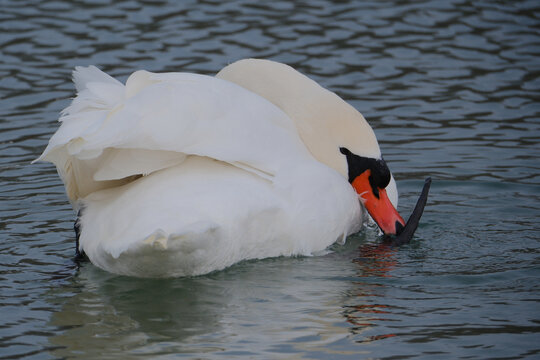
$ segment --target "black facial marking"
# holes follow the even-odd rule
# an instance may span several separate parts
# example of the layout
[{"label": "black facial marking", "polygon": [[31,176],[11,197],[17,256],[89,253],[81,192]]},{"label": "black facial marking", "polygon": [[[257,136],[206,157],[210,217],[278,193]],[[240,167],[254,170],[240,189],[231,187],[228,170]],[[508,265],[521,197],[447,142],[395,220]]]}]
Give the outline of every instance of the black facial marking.
[{"label": "black facial marking", "polygon": [[390,171],[384,159],[379,159],[379,160],[371,158],[358,156],[342,146],[339,151],[347,157],[349,182],[352,183],[356,178],[367,170],[371,170],[371,174],[369,178],[370,183],[373,192],[376,197],[379,198],[379,188],[384,189],[389,183],[391,178]]}]

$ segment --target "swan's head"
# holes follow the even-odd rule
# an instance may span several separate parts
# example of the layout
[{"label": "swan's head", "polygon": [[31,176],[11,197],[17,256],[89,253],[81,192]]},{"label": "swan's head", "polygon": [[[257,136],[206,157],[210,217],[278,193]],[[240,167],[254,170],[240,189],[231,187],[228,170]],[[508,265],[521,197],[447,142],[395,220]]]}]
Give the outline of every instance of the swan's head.
[{"label": "swan's head", "polygon": [[391,173],[382,156],[374,132],[362,115],[355,109],[334,93],[325,89],[312,80],[287,65],[267,60],[245,59],[227,66],[218,73],[217,77],[233,82],[262,96],[280,108],[294,121],[303,142],[316,159],[341,173],[354,187],[366,209],[385,234],[398,234],[406,223],[396,210],[398,197],[397,188]]}]

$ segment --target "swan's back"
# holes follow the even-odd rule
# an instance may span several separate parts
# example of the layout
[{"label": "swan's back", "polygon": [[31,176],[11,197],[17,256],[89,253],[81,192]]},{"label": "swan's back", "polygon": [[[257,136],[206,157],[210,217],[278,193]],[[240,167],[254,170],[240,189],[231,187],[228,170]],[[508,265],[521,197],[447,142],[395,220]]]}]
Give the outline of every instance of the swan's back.
[{"label": "swan's back", "polygon": [[77,68],[73,75],[78,94],[69,107],[64,110],[60,119],[62,124],[39,159],[54,162],[66,186],[67,194],[73,203],[95,191],[122,185],[135,179],[183,162],[188,155],[205,156],[229,163],[268,179],[272,178],[286,159],[309,156],[297,133],[292,120],[273,104],[233,83],[208,76],[184,73],[171,73],[157,74],[141,71],[132,74],[124,85],[92,66],[87,68]]}]

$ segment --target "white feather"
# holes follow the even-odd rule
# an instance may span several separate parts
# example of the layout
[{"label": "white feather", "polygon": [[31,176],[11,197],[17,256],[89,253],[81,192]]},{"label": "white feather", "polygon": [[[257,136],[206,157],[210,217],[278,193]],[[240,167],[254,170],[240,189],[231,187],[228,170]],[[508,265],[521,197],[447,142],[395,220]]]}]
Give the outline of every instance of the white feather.
[{"label": "white feather", "polygon": [[[40,159],[56,163],[68,191],[68,195],[73,202],[102,187],[100,181],[150,174],[155,171],[182,162],[186,155],[205,156],[231,163],[266,177],[273,176],[278,170],[283,157],[310,157],[298,136],[293,123],[281,110],[259,96],[230,82],[202,75],[176,73],[172,74],[154,74],[144,71],[139,71],[130,76],[124,88],[108,83],[86,82],[82,91],[64,113],[61,126],[51,139]],[[108,102],[103,99],[98,86],[113,92],[111,97],[122,101]],[[135,153],[137,161],[122,165],[122,161]],[[76,73],[84,73],[81,68]]]},{"label": "white feather", "polygon": [[[325,248],[346,234],[357,231],[360,225],[360,208],[352,189],[337,173],[314,161],[280,172],[273,183],[226,163],[192,155],[182,164],[160,171],[121,187],[93,193],[85,199],[86,206],[81,220],[82,228],[92,230],[82,232],[80,240],[82,248],[96,265],[116,273],[151,277],[197,275],[224,268],[241,260],[284,255],[307,255]],[[305,184],[298,189],[297,183]]]}]

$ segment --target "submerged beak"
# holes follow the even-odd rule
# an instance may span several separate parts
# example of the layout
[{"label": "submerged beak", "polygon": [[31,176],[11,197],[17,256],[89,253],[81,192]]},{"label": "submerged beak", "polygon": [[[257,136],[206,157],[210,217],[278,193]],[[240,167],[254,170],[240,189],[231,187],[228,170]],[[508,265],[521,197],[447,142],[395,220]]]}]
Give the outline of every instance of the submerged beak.
[{"label": "submerged beak", "polygon": [[352,185],[362,200],[365,207],[371,216],[381,229],[385,235],[399,235],[403,230],[405,226],[405,222],[390,201],[388,197],[385,189],[377,188],[373,188],[370,182],[371,170],[368,169],[354,179]]},{"label": "submerged beak", "polygon": [[[376,190],[373,189],[369,181],[371,171],[367,170],[354,180],[352,184],[355,189],[363,201],[364,205],[372,217],[387,237],[387,240],[393,245],[399,246],[410,242],[418,226],[426,204],[431,183],[431,177],[426,178],[423,189],[414,209],[406,224],[402,218],[389,200],[385,189],[376,188]],[[391,237],[387,235],[396,235]]]},{"label": "submerged beak", "polygon": [[353,153],[345,147],[338,148],[342,154],[346,156],[348,168],[348,177],[349,181],[361,199],[368,212],[384,233],[387,239],[394,245],[406,244],[411,240],[418,225],[426,204],[431,183],[431,177],[426,179],[420,196],[413,211],[406,224],[390,201],[385,189],[388,185],[391,178],[391,174],[385,162],[382,158],[378,159],[359,156]]}]

